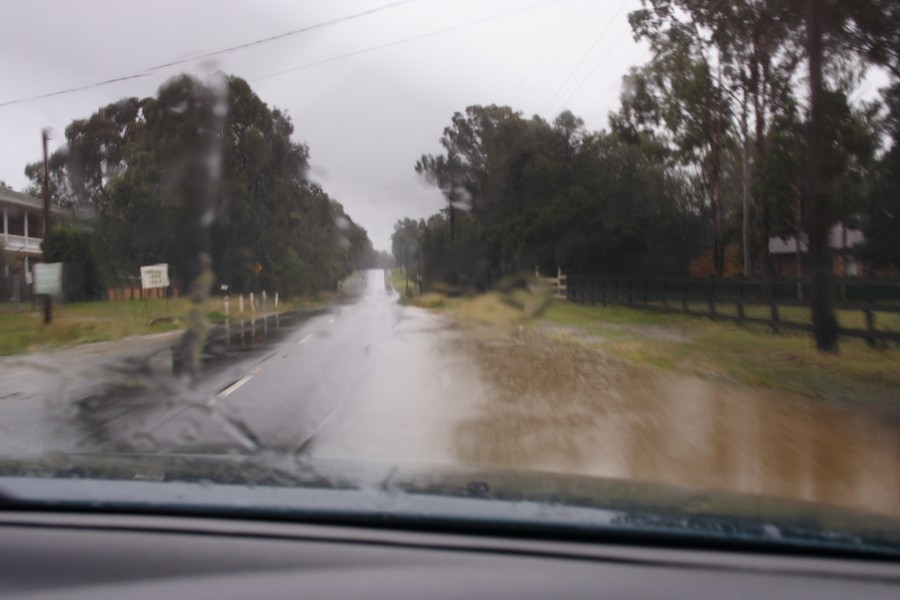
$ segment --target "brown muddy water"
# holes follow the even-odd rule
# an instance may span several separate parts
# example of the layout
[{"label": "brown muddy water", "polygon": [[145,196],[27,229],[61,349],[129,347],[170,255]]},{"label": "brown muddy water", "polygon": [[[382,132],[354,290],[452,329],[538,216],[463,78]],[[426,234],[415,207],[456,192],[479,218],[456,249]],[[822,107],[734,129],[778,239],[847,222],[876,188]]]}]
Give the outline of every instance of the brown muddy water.
[{"label": "brown muddy water", "polygon": [[461,462],[503,468],[528,469],[645,481],[717,490],[791,498],[872,511],[900,518],[900,407],[844,405],[767,389],[750,388],[719,381],[665,374],[623,363],[593,348],[551,339],[536,332],[508,333],[485,329],[458,337],[456,343],[472,358],[485,391],[474,412],[456,426],[456,451]]}]

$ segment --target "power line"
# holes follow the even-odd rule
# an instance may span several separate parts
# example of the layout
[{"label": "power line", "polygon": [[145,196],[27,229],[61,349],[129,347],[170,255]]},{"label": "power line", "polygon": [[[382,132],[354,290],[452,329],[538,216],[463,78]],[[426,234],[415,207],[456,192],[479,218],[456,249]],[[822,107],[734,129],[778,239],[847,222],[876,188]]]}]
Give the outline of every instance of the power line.
[{"label": "power line", "polygon": [[[566,98],[563,103],[564,104],[569,102],[574,96],[590,79],[590,77],[603,62],[603,61],[609,54],[621,41],[627,31],[623,31],[619,36],[601,57],[599,61],[594,66],[583,78],[579,83]],[[608,93],[608,89],[604,94]]]},{"label": "power line", "polygon": [[582,17],[580,21],[563,45],[558,50],[551,61],[547,65],[535,82],[530,87],[521,99],[521,101],[524,101],[541,81],[551,67],[559,57],[562,52],[574,38],[576,34],[584,24],[587,18],[597,5],[596,0]]},{"label": "power line", "polygon": [[[624,75],[620,79],[613,82],[597,99],[586,112],[591,112],[595,107],[599,106],[602,102],[617,86],[621,86]],[[605,107],[599,112],[594,114],[591,118],[586,121],[586,126],[588,126],[607,115],[609,110],[616,101],[616,97],[606,103]],[[647,58],[648,54],[645,54],[641,61]]]},{"label": "power line", "polygon": [[[615,98],[607,103],[601,112],[597,113],[585,123],[587,127],[601,118],[607,115],[609,110],[616,101]],[[617,83],[621,84],[621,77],[619,82],[615,82],[601,95],[595,103],[591,105],[587,112],[589,112],[601,103],[601,102],[609,93]],[[652,50],[648,49],[644,53],[637,63],[641,64],[653,55]],[[725,0],[718,0],[710,9],[710,13],[714,13],[718,11]]]},{"label": "power line", "polygon": [[[589,67],[576,85],[572,90],[565,98],[562,103],[563,108],[571,100],[590,78],[616,46],[621,42],[628,30],[624,29],[603,54],[599,55]],[[625,0],[613,18],[617,17],[629,0]],[[551,99],[541,112],[544,112],[552,104],[553,98]],[[604,34],[608,29],[612,22],[612,19],[604,30]],[[562,86],[558,91],[554,98],[563,90]],[[570,77],[575,74],[574,69]]]},{"label": "power line", "polygon": [[536,66],[542,58],[559,31],[563,23],[567,18],[575,4],[577,0],[572,0],[568,8],[559,21],[556,27],[552,33],[548,38],[545,44],[535,60],[531,65],[523,78],[512,95],[510,101],[511,105],[524,84],[528,79]]},{"label": "power line", "polygon": [[595,41],[583,55],[576,65],[562,84],[557,90],[540,112],[544,113],[566,86],[578,70],[581,65],[603,38],[615,19],[630,0],[624,0],[612,17],[607,23],[606,26],[597,37]]},{"label": "power line", "polygon": [[368,10],[333,19],[268,37],[258,39],[250,42],[181,59],[170,61],[149,67],[139,72],[52,92],[14,99],[0,103],[0,108],[36,100],[59,96],[101,87],[115,83],[149,76],[160,70],[221,55],[234,53],[242,51],[289,37],[332,26],[368,16],[377,13],[397,8],[404,5],[421,1],[419,0],[397,0],[397,1]]},{"label": "power line", "polygon": [[336,61],[399,45],[463,29],[487,22],[526,12],[563,1],[564,0],[548,0],[548,1],[526,7],[443,29],[402,39],[317,61],[281,70],[252,79],[252,83],[293,72],[303,70]]}]

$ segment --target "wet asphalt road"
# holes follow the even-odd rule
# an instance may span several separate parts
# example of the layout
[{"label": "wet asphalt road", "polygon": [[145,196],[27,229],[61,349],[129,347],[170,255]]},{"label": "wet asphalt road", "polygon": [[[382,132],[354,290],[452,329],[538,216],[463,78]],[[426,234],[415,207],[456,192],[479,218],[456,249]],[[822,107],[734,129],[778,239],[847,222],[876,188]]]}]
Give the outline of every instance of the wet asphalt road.
[{"label": "wet asphalt road", "polygon": [[407,461],[452,462],[454,454],[449,434],[460,411],[447,408],[466,404],[452,398],[471,394],[473,368],[447,356],[442,340],[447,325],[430,312],[397,305],[395,293],[386,286],[383,270],[370,270],[350,281],[350,302],[307,314],[263,318],[229,325],[207,349],[210,356],[200,380],[192,384],[172,373],[171,338],[91,357],[76,353],[7,361],[0,381],[6,393],[0,394],[0,455],[113,452],[238,453],[267,450],[337,458]]},{"label": "wet asphalt road", "polygon": [[49,453],[155,453],[200,454],[294,452],[306,458],[363,463],[483,466],[495,468],[568,473],[784,497],[865,509],[900,517],[900,407],[840,404],[776,391],[642,369],[613,358],[598,347],[555,340],[537,331],[466,327],[432,312],[398,304],[381,271],[368,271],[349,281],[347,302],[316,311],[233,323],[213,336],[201,378],[193,383],[172,373],[172,337],[120,341],[0,361],[0,456],[30,456]]},{"label": "wet asphalt road", "polygon": [[475,369],[460,356],[450,357],[447,323],[428,311],[397,305],[395,292],[386,288],[383,271],[371,269],[358,281],[357,300],[313,318],[292,332],[257,365],[219,395],[219,401],[228,405],[228,410],[257,435],[267,448],[305,453],[317,457],[398,461],[425,460],[455,463],[455,449],[449,436],[462,414],[460,396],[471,396]]}]

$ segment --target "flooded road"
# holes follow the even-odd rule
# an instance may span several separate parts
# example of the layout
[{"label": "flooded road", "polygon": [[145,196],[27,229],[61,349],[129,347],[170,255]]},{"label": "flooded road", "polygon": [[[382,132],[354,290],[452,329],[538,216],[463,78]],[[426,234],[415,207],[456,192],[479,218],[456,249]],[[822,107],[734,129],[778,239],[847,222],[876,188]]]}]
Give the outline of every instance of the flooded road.
[{"label": "flooded road", "polygon": [[798,499],[864,509],[900,518],[900,407],[870,407],[841,405],[771,390],[755,389],[697,378],[663,374],[628,365],[584,345],[551,340],[537,332],[502,333],[481,330],[464,343],[477,359],[480,375],[489,391],[478,415],[457,428],[460,459],[503,468],[521,468],[635,480]]},{"label": "flooded road", "polygon": [[872,511],[900,518],[900,407],[848,406],[782,393],[660,373],[628,365],[589,345],[552,339],[538,331],[462,326],[451,318],[397,303],[396,293],[386,287],[382,271],[369,271],[354,278],[355,299],[317,312],[232,325],[229,335],[216,342],[225,358],[211,359],[202,380],[189,385],[165,370],[167,342],[158,342],[153,357],[103,364],[109,357],[95,350],[72,350],[70,359],[5,361],[0,377],[0,456],[53,453],[295,453],[314,460],[406,464],[492,467],[588,475],[798,499]]}]

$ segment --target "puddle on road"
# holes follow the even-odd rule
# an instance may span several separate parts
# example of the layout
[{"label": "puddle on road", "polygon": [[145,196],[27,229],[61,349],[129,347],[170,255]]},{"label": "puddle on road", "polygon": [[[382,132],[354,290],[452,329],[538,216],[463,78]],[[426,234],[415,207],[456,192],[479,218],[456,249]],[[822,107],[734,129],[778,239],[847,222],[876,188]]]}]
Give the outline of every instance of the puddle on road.
[{"label": "puddle on road", "polygon": [[900,517],[900,408],[847,406],[771,390],[754,389],[689,377],[661,374],[621,362],[599,351],[550,339],[532,331],[515,334],[479,334],[461,342],[476,362],[487,391],[477,416],[462,421],[456,429],[457,452],[462,462],[484,466],[538,470],[638,480],[745,493],[770,495],[862,509]]}]

